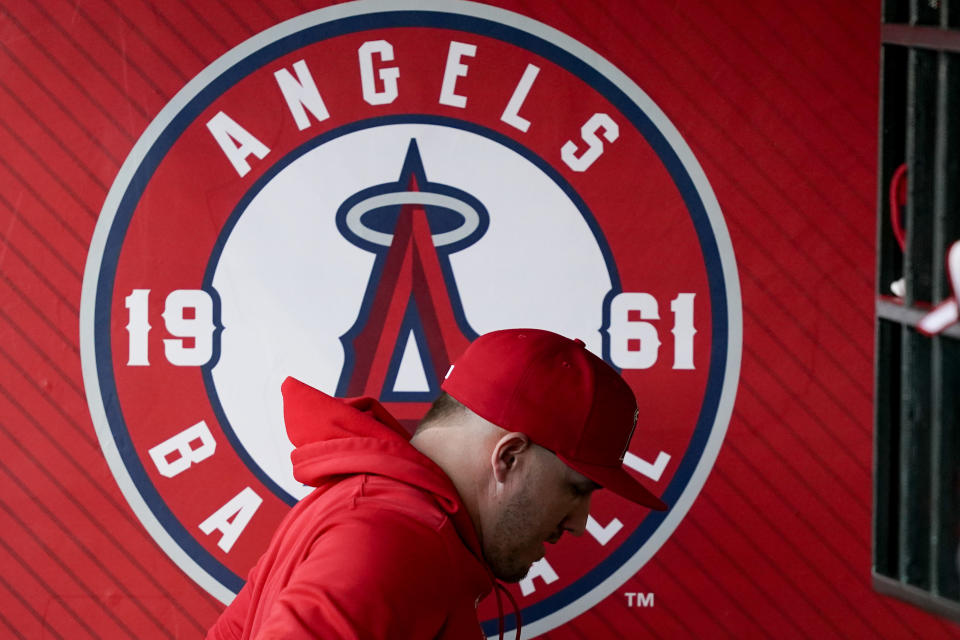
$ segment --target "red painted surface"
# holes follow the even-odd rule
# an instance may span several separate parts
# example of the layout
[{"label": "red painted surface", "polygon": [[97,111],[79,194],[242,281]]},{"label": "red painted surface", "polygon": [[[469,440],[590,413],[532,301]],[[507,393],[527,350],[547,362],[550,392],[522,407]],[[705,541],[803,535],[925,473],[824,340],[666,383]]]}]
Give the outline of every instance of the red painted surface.
[{"label": "red painted surface", "polygon": [[[564,0],[552,3],[494,2],[555,27],[603,55],[642,87],[664,111],[693,149],[717,195],[733,240],[743,294],[744,344],[740,389],[729,431],[713,472],[688,515],[650,563],[598,606],[546,636],[552,640],[607,638],[837,637],[936,638],[960,636],[959,627],[872,591],[870,583],[871,443],[878,13],[875,2],[727,3],[711,0],[668,3],[621,0],[595,4]],[[0,636],[29,638],[188,638],[201,636],[223,607],[178,569],[147,534],[120,494],[94,435],[81,380],[77,324],[86,251],[108,188],[140,133],[180,88],[213,60],[253,34],[322,4],[300,0],[181,2],[43,1],[0,8],[0,557]],[[653,608],[628,606],[627,592],[656,593]]]}]

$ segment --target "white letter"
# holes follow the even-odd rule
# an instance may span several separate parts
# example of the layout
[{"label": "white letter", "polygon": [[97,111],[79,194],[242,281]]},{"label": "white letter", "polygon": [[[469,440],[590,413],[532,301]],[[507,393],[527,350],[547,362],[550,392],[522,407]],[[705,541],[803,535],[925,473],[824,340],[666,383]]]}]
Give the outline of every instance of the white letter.
[{"label": "white letter", "polygon": [[358,50],[363,98],[368,104],[379,105],[392,103],[398,96],[397,80],[400,74],[399,67],[382,67],[377,74],[384,87],[383,91],[377,91],[374,78],[373,59],[373,53],[379,54],[382,61],[394,61],[394,51],[392,45],[384,40],[364,42]]},{"label": "white letter", "polygon": [[546,585],[558,580],[558,576],[555,571],[544,557],[533,564],[525,577],[519,583],[523,596],[528,596],[536,590],[533,579],[537,577],[542,578]]},{"label": "white letter", "polygon": [[619,127],[606,113],[595,113],[581,128],[582,140],[588,144],[587,150],[579,158],[575,155],[579,148],[572,141],[568,141],[561,147],[561,156],[565,163],[574,171],[582,172],[589,168],[598,157],[602,154],[604,145],[602,141],[595,135],[599,129],[603,129],[603,135],[611,143],[619,137]]},{"label": "white letter", "polygon": [[246,487],[238,494],[199,525],[201,531],[208,535],[215,530],[221,531],[223,535],[217,545],[225,552],[228,553],[263,501],[251,488]]},{"label": "white letter", "polygon": [[305,106],[320,122],[330,117],[328,112],[304,60],[300,60],[292,65],[297,76],[296,80],[287,69],[280,69],[274,73],[277,82],[300,131],[309,127],[311,123],[304,108]]},{"label": "white letter", "polygon": [[455,94],[455,87],[458,77],[466,77],[469,67],[460,63],[460,59],[465,56],[474,57],[476,53],[476,45],[451,41],[444,74],[439,102],[445,105],[462,108],[466,106],[466,97]]},{"label": "white letter", "polygon": [[648,293],[631,293],[623,292],[614,297],[610,306],[610,326],[608,330],[610,337],[610,357],[615,366],[625,369],[645,369],[650,367],[656,362],[660,343],[656,328],[650,323],[642,320],[659,320],[657,300]]},{"label": "white letter", "polygon": [[[148,450],[150,456],[162,476],[170,478],[175,476],[184,471],[192,465],[212,456],[215,451],[216,443],[205,422],[201,421]],[[166,458],[174,452],[179,454],[172,462]],[[190,445],[197,440],[201,443],[195,448]]]},{"label": "white letter", "polygon": [[603,546],[607,544],[623,527],[621,521],[615,517],[605,526],[601,526],[591,515],[587,518],[586,530]]},{"label": "white letter", "polygon": [[654,481],[659,481],[671,458],[666,452],[660,451],[654,463],[652,464],[630,452],[626,452],[623,462],[624,466],[632,469],[638,472]]},{"label": "white letter", "polygon": [[532,64],[528,64],[505,109],[501,117],[502,121],[518,129],[523,132],[527,132],[530,125],[529,121],[519,116],[519,111],[523,104],[532,85],[540,70],[539,67]]},{"label": "white letter", "polygon": [[208,121],[207,127],[233,166],[241,177],[249,173],[250,167],[245,159],[252,154],[261,160],[269,153],[269,149],[250,133],[221,111]]}]

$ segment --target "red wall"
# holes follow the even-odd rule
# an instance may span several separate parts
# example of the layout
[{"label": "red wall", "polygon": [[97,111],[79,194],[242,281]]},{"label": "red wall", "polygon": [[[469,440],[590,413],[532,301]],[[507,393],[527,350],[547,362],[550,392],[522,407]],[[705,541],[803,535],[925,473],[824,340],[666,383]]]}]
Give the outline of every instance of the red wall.
[{"label": "red wall", "polygon": [[[642,570],[589,611],[543,636],[556,640],[587,638],[852,637],[958,637],[960,627],[873,592],[870,584],[873,324],[879,11],[874,2],[727,3],[718,0],[581,2],[562,0],[552,3],[509,1],[491,3],[544,22],[595,50],[637,83],[665,113],[689,145],[716,193],[733,244],[742,296],[743,330],[742,367],[733,416],[714,468],[685,518]],[[224,607],[183,573],[150,537],[122,496],[97,441],[84,390],[78,329],[83,272],[98,214],[124,160],[150,121],[189,80],[229,49],[269,26],[325,4],[306,0],[190,2],[43,1],[7,4],[0,16],[0,387],[0,635],[14,637],[199,637]],[[627,593],[655,593],[654,607],[629,607]]]}]

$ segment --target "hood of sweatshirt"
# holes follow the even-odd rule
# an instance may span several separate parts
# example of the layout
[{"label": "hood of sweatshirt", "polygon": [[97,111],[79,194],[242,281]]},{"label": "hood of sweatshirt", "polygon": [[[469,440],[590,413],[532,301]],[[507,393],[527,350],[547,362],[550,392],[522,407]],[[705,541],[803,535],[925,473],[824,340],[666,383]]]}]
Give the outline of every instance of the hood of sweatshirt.
[{"label": "hood of sweatshirt", "polygon": [[410,437],[402,425],[375,400],[367,397],[344,399],[334,398],[289,376],[281,387],[284,403],[284,418],[288,435],[295,448],[291,455],[295,479],[304,484],[315,487],[346,474],[377,474],[414,486],[433,495],[440,507],[448,514],[461,538],[474,555],[486,566],[473,523],[454,486],[443,470],[430,459],[409,444]]}]

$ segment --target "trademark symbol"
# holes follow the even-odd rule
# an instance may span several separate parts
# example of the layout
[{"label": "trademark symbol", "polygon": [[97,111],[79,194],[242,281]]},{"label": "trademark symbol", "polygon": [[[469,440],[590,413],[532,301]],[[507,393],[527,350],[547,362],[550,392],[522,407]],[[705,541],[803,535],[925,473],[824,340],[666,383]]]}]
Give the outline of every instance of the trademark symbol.
[{"label": "trademark symbol", "polygon": [[647,593],[633,592],[623,592],[627,600],[627,607],[640,607],[651,608],[655,606],[655,594],[652,592]]}]

